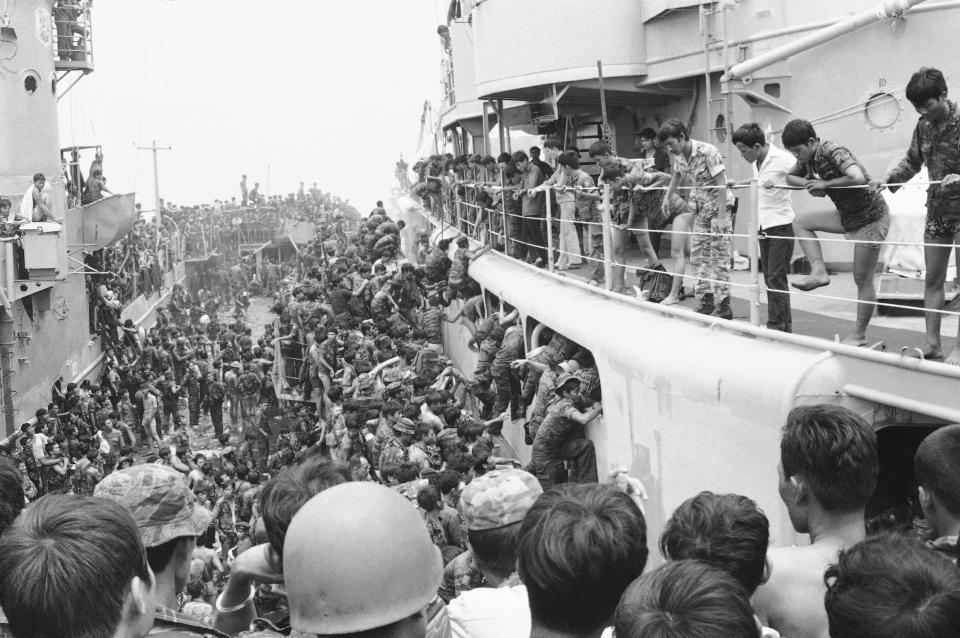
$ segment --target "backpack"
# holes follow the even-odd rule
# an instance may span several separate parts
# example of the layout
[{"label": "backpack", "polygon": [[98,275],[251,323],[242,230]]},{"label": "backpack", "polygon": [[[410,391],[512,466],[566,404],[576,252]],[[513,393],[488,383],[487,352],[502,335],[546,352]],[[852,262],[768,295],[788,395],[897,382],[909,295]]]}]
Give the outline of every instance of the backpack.
[{"label": "backpack", "polygon": [[670,294],[673,276],[666,272],[662,265],[658,265],[657,267],[651,270],[644,270],[638,271],[640,279],[640,283],[639,287],[641,291],[650,291],[647,300],[653,303],[659,303]]}]

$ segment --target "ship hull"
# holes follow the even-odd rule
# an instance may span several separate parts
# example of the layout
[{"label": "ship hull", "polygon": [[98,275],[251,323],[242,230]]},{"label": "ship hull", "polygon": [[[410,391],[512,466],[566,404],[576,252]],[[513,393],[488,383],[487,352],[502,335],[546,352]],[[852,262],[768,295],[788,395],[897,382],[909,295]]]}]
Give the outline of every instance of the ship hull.
[{"label": "ship hull", "polygon": [[[709,317],[619,295],[524,264],[497,252],[488,252],[471,264],[470,275],[482,288],[488,311],[497,309],[500,299],[518,309],[525,331],[527,352],[538,346],[539,325],[547,326],[589,349],[597,362],[603,394],[604,414],[586,429],[596,448],[600,475],[623,467],[643,482],[649,495],[647,516],[652,530],[659,533],[671,512],[688,497],[703,490],[745,494],[756,500],[771,520],[771,538],[779,544],[806,542],[795,535],[777,490],[780,429],[794,406],[824,402],[844,404],[867,418],[879,431],[893,426],[926,427],[944,422],[934,417],[959,414],[960,405],[934,404],[938,397],[952,396],[959,375],[950,367]],[[434,219],[416,202],[402,194],[393,200],[392,217],[405,221],[407,259],[415,260],[415,236],[425,230],[434,242],[457,232]],[[462,324],[445,324],[445,352],[471,378],[477,357],[467,346],[471,333]],[[531,448],[524,443],[521,420],[506,425],[503,435],[527,462]],[[863,385],[875,388],[886,401],[864,400]],[[891,405],[906,397],[915,398],[917,411]],[[889,469],[899,479],[900,468]]]}]

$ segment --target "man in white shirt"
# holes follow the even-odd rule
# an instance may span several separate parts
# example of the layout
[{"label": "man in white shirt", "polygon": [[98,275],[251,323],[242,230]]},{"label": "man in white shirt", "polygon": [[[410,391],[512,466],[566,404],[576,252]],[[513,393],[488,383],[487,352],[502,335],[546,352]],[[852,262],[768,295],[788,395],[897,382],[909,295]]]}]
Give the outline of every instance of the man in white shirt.
[{"label": "man in white shirt", "polygon": [[31,442],[32,449],[35,459],[38,461],[46,456],[45,447],[50,439],[43,432],[44,424],[38,421],[33,427],[34,433]]},{"label": "man in white shirt", "polygon": [[791,154],[768,141],[760,126],[754,123],[749,123],[740,127],[733,135],[733,141],[744,160],[750,164],[755,178],[758,182],[758,213],[760,258],[767,290],[768,312],[767,328],[792,333],[791,307],[787,277],[794,249],[793,211],[790,191],[781,187],[786,185],[786,175],[797,162]]},{"label": "man in white shirt", "polygon": [[516,552],[521,524],[526,513],[543,492],[535,476],[521,470],[495,470],[474,479],[464,490],[461,497],[461,505],[474,562],[482,573],[487,586],[469,590],[450,601],[447,609],[450,619],[453,638],[529,638],[531,629],[531,618],[526,588],[520,581],[516,573]]}]

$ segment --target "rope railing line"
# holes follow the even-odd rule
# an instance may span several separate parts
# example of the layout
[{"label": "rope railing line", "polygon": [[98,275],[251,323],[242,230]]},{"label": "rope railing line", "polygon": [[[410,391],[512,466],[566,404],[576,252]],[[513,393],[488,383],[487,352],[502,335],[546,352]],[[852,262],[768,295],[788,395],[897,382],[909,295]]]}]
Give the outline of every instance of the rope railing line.
[{"label": "rope railing line", "polygon": [[[719,280],[688,274],[683,274],[684,279],[688,278],[697,281],[701,281],[718,285],[724,285],[741,288],[751,288],[753,284],[747,283]],[[676,273],[666,270],[658,271],[637,266],[628,265],[613,261],[614,267],[633,268],[644,271],[670,275],[672,277],[676,277],[681,276]]]},{"label": "rope railing line", "polygon": [[[951,310],[919,308],[915,306],[887,302],[861,300],[791,289],[783,291],[774,290],[787,294],[832,301],[862,304],[871,304],[876,307],[913,311],[929,312],[951,317],[960,317],[960,312]],[[885,240],[875,241],[824,237],[808,238],[772,236],[758,238],[798,241],[843,242],[841,243],[902,246],[924,246],[925,242]],[[685,235],[723,235],[731,238],[752,239],[751,235],[740,233],[716,233],[665,229],[623,228],[611,225],[614,229],[622,231]],[[749,289],[753,292],[771,292],[764,284],[717,280],[684,273],[682,277],[717,285],[725,285],[740,289]],[[595,263],[608,263],[617,268],[631,268],[645,272],[665,273],[674,278],[682,275],[669,271],[655,270],[637,265],[621,263],[610,256],[600,259],[581,252],[579,259]],[[509,247],[522,246],[547,251],[548,247],[534,244],[512,237],[508,238],[504,228],[503,232],[488,230],[488,234],[503,239],[505,246],[504,256],[517,261],[523,261],[509,255]],[[479,210],[485,210],[502,218],[533,219],[546,222],[547,216],[526,216],[501,210],[471,205]],[[940,181],[886,184],[885,186],[909,187],[940,184]],[[574,223],[586,226],[605,226],[603,222],[584,220],[569,220]],[[602,191],[602,187],[585,188],[567,187],[563,190]],[[555,247],[554,252],[558,255],[576,256],[575,254]],[[770,187],[804,191],[803,187],[772,186]],[[868,188],[867,184],[843,188]],[[648,190],[667,190],[667,187],[655,187]],[[739,185],[735,188],[750,188],[750,185]],[[709,186],[718,190],[728,186]],[[549,255],[548,265],[555,256]],[[551,214],[550,221],[558,219]]]},{"label": "rope railing line", "polygon": [[[771,289],[764,284],[760,284],[760,291],[766,293],[773,292],[845,302],[849,302],[915,311],[919,309],[915,306],[886,302],[861,300],[814,293],[797,289],[787,290],[781,290]],[[753,284],[730,281],[722,281],[684,273],[683,278],[740,288],[751,288]],[[615,261],[613,263],[615,267],[633,268],[645,272],[665,274],[675,277],[680,276],[678,273],[667,270],[657,270],[646,267],[622,264]],[[946,310],[926,309],[923,311],[936,313],[946,316],[955,317],[960,316],[960,312]]]},{"label": "rope railing line", "polygon": [[[696,186],[682,185],[677,186],[674,190],[745,190],[751,187],[749,183],[737,183],[722,185],[700,185]],[[559,192],[571,191],[596,193],[603,191],[603,184],[591,187],[543,185],[536,187],[541,192],[552,190]],[[905,188],[929,186],[942,184],[942,180],[908,181],[907,182],[885,183],[881,185],[881,190],[890,187]],[[806,187],[787,184],[758,184],[758,188],[770,190],[788,190],[805,191]],[[639,192],[650,191],[668,191],[670,186],[641,186],[629,187],[623,186],[618,190]],[[827,188],[826,190],[845,190],[870,189],[870,184],[861,184],[859,185],[836,186]],[[490,182],[483,185],[509,192],[529,189],[515,189],[500,187],[497,183]],[[461,185],[476,188],[473,184],[455,184],[450,187]],[[429,177],[426,178],[442,181],[442,178]]]},{"label": "rope railing line", "polygon": [[[810,238],[795,236],[761,236],[760,239],[770,240],[801,241],[836,242],[836,243],[901,246],[915,246],[922,247],[928,245],[924,242],[888,240],[867,240],[849,239],[845,237],[819,237]],[[626,230],[632,232],[645,232],[663,234],[694,235],[711,235],[735,238],[750,239],[751,235],[740,233],[719,233],[675,230],[671,229],[647,229],[631,227],[625,228],[614,226],[618,230]],[[960,244],[938,244],[938,246],[949,247],[956,247]],[[813,231],[817,232],[830,232],[828,231]]]}]

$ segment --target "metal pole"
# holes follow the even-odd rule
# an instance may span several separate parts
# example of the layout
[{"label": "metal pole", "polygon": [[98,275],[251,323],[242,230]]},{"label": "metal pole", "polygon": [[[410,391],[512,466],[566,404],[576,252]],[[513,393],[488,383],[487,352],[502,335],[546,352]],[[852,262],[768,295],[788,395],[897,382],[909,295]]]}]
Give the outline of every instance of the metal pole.
[{"label": "metal pole", "polygon": [[612,291],[613,285],[613,256],[612,227],[610,210],[611,202],[610,184],[603,184],[603,199],[601,208],[603,229],[604,265],[605,288]]},{"label": "metal pole", "polygon": [[158,170],[157,145],[155,139],[152,143],[154,180],[155,192],[155,211],[156,222],[158,229],[161,228],[162,214],[160,203],[159,185],[158,176]]},{"label": "metal pole", "polygon": [[0,308],[0,386],[2,386],[2,395],[4,419],[4,425],[2,429],[4,436],[10,436],[16,429],[14,403],[13,398],[15,393],[12,387],[12,378],[11,363],[14,356],[13,348],[14,342],[13,320],[9,310],[5,308]]},{"label": "metal pole", "polygon": [[501,204],[503,220],[502,230],[504,243],[504,255],[511,256],[511,252],[509,248],[509,242],[510,240],[508,227],[507,208],[506,202],[507,192],[503,190],[505,184],[502,171],[500,174],[501,198]]},{"label": "metal pole", "polygon": [[611,153],[616,155],[616,143],[609,124],[605,95],[604,80],[602,66],[602,60],[597,60],[599,89],[601,104],[602,128],[602,133],[605,141],[609,144]]},{"label": "metal pole", "polygon": [[[138,146],[134,141],[134,145],[137,150],[151,150],[153,155],[153,165],[155,196],[155,220],[158,230],[161,228],[162,216],[162,212],[160,204],[160,197],[158,173],[158,159],[157,152],[163,150],[172,150],[172,147],[158,147],[154,139],[151,147],[144,147]],[[159,241],[159,231],[158,233],[158,243]]]},{"label": "metal pole", "polygon": [[505,137],[506,133],[504,125],[503,116],[504,107],[503,106],[503,100],[498,100],[498,104],[497,108],[498,114],[499,144],[499,150],[501,154],[506,151]]},{"label": "metal pole", "polygon": [[489,116],[488,109],[489,103],[484,100],[482,108],[483,141],[483,155],[489,155]]},{"label": "metal pole", "polygon": [[758,232],[759,228],[758,213],[758,183],[755,177],[750,183],[748,214],[748,227],[749,243],[748,252],[750,263],[750,318],[752,325],[760,326],[760,290],[758,260]]},{"label": "metal pole", "polygon": [[546,210],[546,229],[547,249],[548,269],[552,274],[555,270],[555,264],[553,256],[552,217],[552,209],[550,193],[550,189],[549,186],[545,192]]}]

